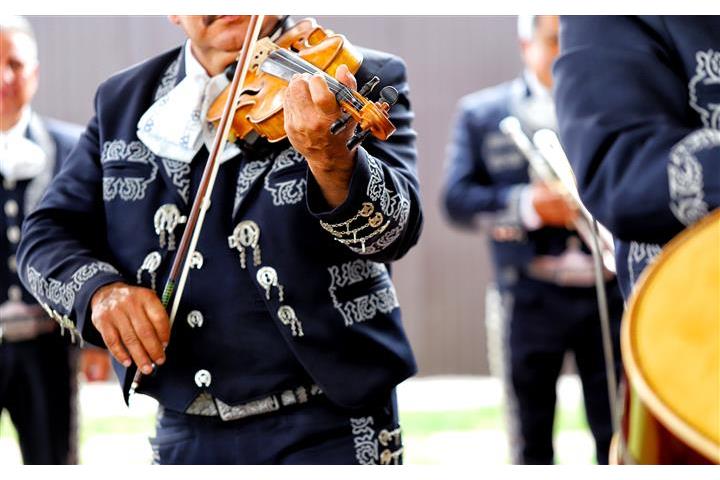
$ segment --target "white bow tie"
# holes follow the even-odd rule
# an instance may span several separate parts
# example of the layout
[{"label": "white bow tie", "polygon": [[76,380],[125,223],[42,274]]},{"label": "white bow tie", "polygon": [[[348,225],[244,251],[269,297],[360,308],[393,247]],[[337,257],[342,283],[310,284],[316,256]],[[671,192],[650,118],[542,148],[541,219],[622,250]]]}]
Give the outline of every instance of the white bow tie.
[{"label": "white bow tie", "polygon": [[46,153],[36,144],[30,140],[24,137],[16,136],[10,137],[6,135],[0,135],[0,173],[5,178],[12,181],[27,180],[35,177],[41,173],[48,165]]},{"label": "white bow tie", "polygon": [[[169,92],[154,103],[141,117],[137,126],[137,136],[154,154],[174,160],[190,163],[204,143],[210,152],[216,131],[215,126],[205,120],[207,112],[212,102],[229,83],[223,73],[210,79],[205,75],[197,75],[187,76]],[[228,141],[220,157],[220,162],[227,161],[240,153],[240,149]]]}]

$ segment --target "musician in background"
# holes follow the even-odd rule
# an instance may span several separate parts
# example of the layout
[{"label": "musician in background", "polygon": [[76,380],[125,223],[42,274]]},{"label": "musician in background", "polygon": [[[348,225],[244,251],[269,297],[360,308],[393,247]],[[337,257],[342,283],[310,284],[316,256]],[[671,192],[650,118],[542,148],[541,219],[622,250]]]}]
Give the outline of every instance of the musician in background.
[{"label": "musician in background", "polygon": [[[387,142],[371,138],[350,150],[346,146],[355,125],[334,136],[329,130],[341,110],[322,75],[293,76],[282,99],[288,140],[249,149],[229,142],[223,153],[212,197],[173,328],[159,297],[178,248],[215,135],[207,119],[208,108],[228,82],[224,69],[235,63],[250,21],[249,16],[171,16],[188,37],[184,45],[116,74],[99,86],[95,102],[95,116],[36,211],[26,221],[18,258],[24,283],[74,335],[110,350],[126,399],[136,366],[145,374],[137,391],[155,397],[160,405],[156,436],[151,440],[155,463],[296,464],[401,463],[403,451],[393,388],[417,370],[401,321],[399,306],[386,264],[402,257],[418,241],[422,220],[415,166],[416,149],[404,62],[393,55],[363,49],[364,61],[355,76],[341,66],[336,79],[353,89],[376,76],[398,90],[398,100],[389,115],[397,130]],[[292,27],[284,18],[267,16],[261,34],[274,40]]]},{"label": "musician in background", "polygon": [[[612,430],[607,383],[591,257],[576,233],[568,228],[577,213],[560,194],[529,176],[527,161],[511,140],[499,130],[499,122],[509,115],[517,117],[528,136],[541,128],[557,129],[551,92],[552,84],[551,66],[558,53],[558,18],[551,16],[521,16],[518,20],[518,30],[525,69],[520,77],[512,81],[468,95],[461,100],[448,154],[448,171],[443,203],[452,222],[463,227],[481,227],[490,238],[499,298],[488,303],[487,313],[501,312],[501,353],[505,358],[503,369],[507,397],[507,414],[513,463],[548,464],[554,461],[552,438],[556,396],[556,384],[567,352],[572,352],[582,382],[587,418],[595,440],[598,463],[607,463]],[[615,280],[608,280],[607,285],[616,351],[622,302]]]},{"label": "musician in background", "polygon": [[68,464],[77,462],[77,436],[76,431],[77,349],[73,348],[68,336],[62,337],[58,326],[20,283],[16,255],[23,220],[36,206],[62,161],[76,143],[80,133],[79,127],[39,116],[30,106],[39,83],[39,64],[34,34],[26,19],[2,15],[0,19],[0,411],[6,409],[16,429],[23,460],[25,464]]},{"label": "musician in background", "polygon": [[562,53],[555,67],[557,82],[556,95],[561,137],[576,174],[580,193],[589,210],[615,236],[618,275],[624,296],[628,297],[640,275],[670,239],[720,205],[720,17],[648,16],[644,17],[595,16],[562,18]]}]

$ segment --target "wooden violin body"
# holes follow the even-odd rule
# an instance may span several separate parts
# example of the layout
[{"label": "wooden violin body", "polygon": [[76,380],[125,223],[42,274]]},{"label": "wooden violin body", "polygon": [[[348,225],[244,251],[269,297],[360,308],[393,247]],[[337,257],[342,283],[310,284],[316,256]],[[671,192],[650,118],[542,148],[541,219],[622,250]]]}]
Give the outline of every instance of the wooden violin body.
[{"label": "wooden violin body", "polygon": [[620,435],[615,439],[611,455],[617,463],[634,464],[695,464],[720,463],[720,210],[716,210],[667,244],[652,266],[646,269],[631,299],[623,321],[621,345],[626,374],[624,414]]},{"label": "wooden violin body", "polygon": [[[302,73],[323,74],[344,112],[358,122],[360,131],[366,131],[384,141],[396,130],[387,116],[391,101],[372,102],[359,93],[343,86],[333,78],[339,65],[346,65],[353,75],[359,70],[363,60],[361,52],[347,41],[344,36],[322,28],[312,19],[304,19],[285,32],[274,42],[266,37],[258,41],[238,102],[232,125],[231,140],[247,140],[259,135],[272,143],[285,139],[283,101],[289,80],[293,75]],[[228,93],[224,91],[215,100],[208,111],[207,120],[214,122],[219,119]]]}]

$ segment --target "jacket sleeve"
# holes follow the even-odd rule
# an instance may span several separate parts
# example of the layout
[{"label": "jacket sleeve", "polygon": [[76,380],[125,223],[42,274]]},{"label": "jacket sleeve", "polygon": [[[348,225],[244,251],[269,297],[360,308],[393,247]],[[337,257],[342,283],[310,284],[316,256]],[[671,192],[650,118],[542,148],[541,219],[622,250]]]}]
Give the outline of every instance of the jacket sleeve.
[{"label": "jacket sleeve", "polygon": [[397,103],[390,109],[390,119],[397,131],[384,143],[370,136],[357,150],[357,157],[346,200],[334,209],[330,210],[312,174],[308,172],[307,185],[307,207],[327,233],[359,256],[378,262],[389,262],[401,258],[418,241],[423,221],[416,167],[417,155],[415,144],[416,135],[410,124],[414,117],[409,100],[409,90],[404,62],[394,57],[385,63],[377,74],[382,79],[383,85],[392,85],[398,90],[399,96]]},{"label": "jacket sleeve", "polygon": [[488,172],[483,152],[483,144],[489,128],[476,120],[476,108],[462,100],[458,107],[450,142],[447,150],[446,169],[446,177],[443,198],[445,210],[450,219],[459,226],[472,228],[499,224],[523,229],[520,212],[520,197],[525,184],[498,185],[494,183]]},{"label": "jacket sleeve", "polygon": [[22,239],[18,249],[19,274],[23,283],[61,327],[70,331],[73,339],[77,336],[99,346],[104,345],[99,334],[90,321],[90,302],[92,295],[100,286],[124,279],[109,262],[109,257],[103,235],[104,215],[102,191],[102,173],[98,143],[98,118],[94,117],[81,137],[77,145],[64,161],[60,173],[56,176],[38,207],[24,222]]},{"label": "jacket sleeve", "polygon": [[[575,171],[581,195],[589,210],[620,240],[662,244],[720,204],[720,131],[709,122],[704,123],[692,107],[693,80],[683,79],[676,55],[670,48],[662,19],[644,20],[637,18],[609,16],[585,18],[563,18],[561,24],[561,56],[555,65],[556,99],[562,141]],[[711,61],[702,58],[710,52],[697,52],[697,62]],[[716,69],[720,53],[715,52]]]}]

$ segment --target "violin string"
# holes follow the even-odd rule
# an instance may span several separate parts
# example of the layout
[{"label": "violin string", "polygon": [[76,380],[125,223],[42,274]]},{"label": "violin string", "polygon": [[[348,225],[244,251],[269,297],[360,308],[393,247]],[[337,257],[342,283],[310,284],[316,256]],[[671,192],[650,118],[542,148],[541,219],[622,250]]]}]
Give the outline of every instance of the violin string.
[{"label": "violin string", "polygon": [[324,76],[327,82],[329,87],[334,93],[342,95],[344,99],[350,101],[352,96],[346,87],[338,82],[321,70],[309,63],[302,61],[298,61],[294,58],[286,55],[284,51],[278,55],[283,60],[283,65],[295,73],[303,73],[320,74]]},{"label": "violin string", "polygon": [[293,66],[297,66],[300,71],[296,73],[317,73],[325,76],[329,84],[333,86],[338,90],[347,90],[347,88],[336,80],[314,65],[297,56],[286,50],[279,50],[275,52]]},{"label": "violin string", "polygon": [[363,107],[352,94],[348,88],[315,66],[301,58],[300,58],[288,51],[282,50],[276,50],[269,58],[284,67],[296,73],[315,73],[323,75],[327,82],[330,89],[343,100],[348,102],[358,109]]}]

